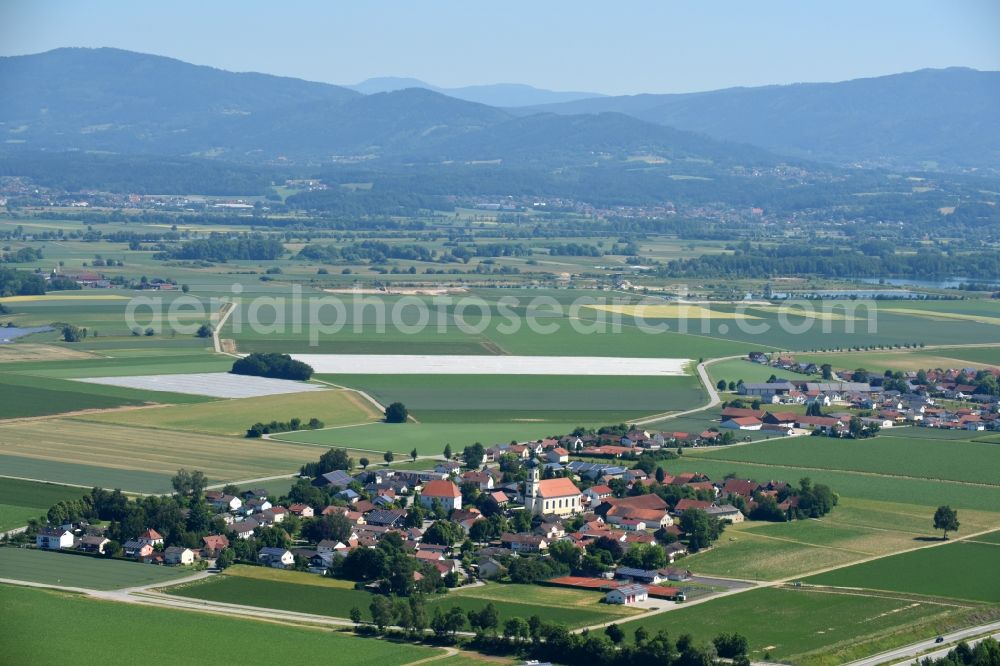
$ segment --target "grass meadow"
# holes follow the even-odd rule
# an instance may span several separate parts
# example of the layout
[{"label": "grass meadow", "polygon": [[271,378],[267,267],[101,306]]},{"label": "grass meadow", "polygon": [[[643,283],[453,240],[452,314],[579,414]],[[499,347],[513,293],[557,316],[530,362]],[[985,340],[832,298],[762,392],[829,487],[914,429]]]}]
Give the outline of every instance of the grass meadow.
[{"label": "grass meadow", "polygon": [[[924,595],[933,597],[1000,604],[1000,576],[996,575],[1000,562],[1000,543],[982,542],[968,542],[960,540],[942,545],[924,548],[806,578],[804,582],[817,585],[857,588]],[[985,538],[997,539],[1000,532],[995,532]]]},{"label": "grass meadow", "polygon": [[1000,485],[1000,445],[972,441],[983,433],[965,433],[965,438],[953,439],[950,434],[938,439],[923,431],[923,437],[909,437],[914,428],[893,428],[885,431],[875,438],[860,440],[817,437],[776,438],[742,446],[696,452],[699,458],[771,465],[798,466],[822,469],[862,472],[908,477]]},{"label": "grass meadow", "polygon": [[361,638],[327,629],[298,627],[211,614],[95,600],[81,596],[35,589],[0,586],[0,613],[5,619],[5,639],[0,640],[0,663],[62,664],[65,656],[53,650],[53,637],[38,627],[59,626],[59,642],[67,645],[88,646],[100,635],[100,645],[74,650],[73,663],[100,666],[107,663],[109,655],[135,654],[137,645],[154,647],[142,650],[143,664],[201,663],[206,660],[206,645],[228,663],[284,663],[293,654],[298,662],[329,663],[332,654],[350,655],[350,662],[359,666],[396,666],[443,654],[439,649]]},{"label": "grass meadow", "polygon": [[0,551],[0,578],[15,579],[51,585],[107,590],[150,584],[165,583],[191,573],[189,569],[142,564],[135,561],[113,560],[53,551],[4,547]]},{"label": "grass meadow", "polygon": [[469,423],[538,420],[602,424],[622,422],[653,414],[690,409],[706,401],[700,383],[696,377],[626,377],[576,376],[568,374],[563,376],[499,375],[323,375],[318,378],[341,385],[364,390],[384,404],[399,401],[404,403],[421,423]]},{"label": "grass meadow", "polygon": [[[322,578],[313,575],[280,571],[259,574],[246,567],[238,567],[232,571],[208,579],[166,589],[170,594],[213,601],[273,608],[343,618],[349,618],[352,607],[357,607],[366,620],[370,620],[371,593],[353,589],[353,583]],[[501,623],[512,617],[526,617],[537,614],[549,620],[563,623],[570,627],[579,627],[627,616],[635,613],[634,609],[621,609],[600,604],[601,594],[556,590],[534,586],[510,586],[488,585],[482,588],[471,588],[428,597],[428,609],[432,614],[436,606],[446,610],[456,605],[466,611],[479,609],[491,602],[498,608]]]},{"label": "grass meadow", "polygon": [[887,596],[859,594],[836,594],[797,588],[781,587],[754,590],[623,624],[622,628],[630,632],[640,625],[651,631],[664,630],[675,636],[688,633],[698,641],[709,641],[721,632],[738,632],[749,640],[751,661],[778,661],[812,666],[842,664],[857,658],[902,645],[961,625],[971,611],[946,605]]},{"label": "grass meadow", "polygon": [[86,493],[85,489],[0,477],[0,532],[25,525],[28,519],[36,518],[45,514],[50,507],[60,501],[76,499]]}]

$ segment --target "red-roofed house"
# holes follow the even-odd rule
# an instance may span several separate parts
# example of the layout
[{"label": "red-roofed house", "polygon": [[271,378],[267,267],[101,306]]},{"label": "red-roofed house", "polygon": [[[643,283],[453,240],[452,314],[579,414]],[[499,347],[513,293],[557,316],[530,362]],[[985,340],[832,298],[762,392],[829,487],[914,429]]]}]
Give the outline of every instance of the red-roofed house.
[{"label": "red-roofed house", "polygon": [[421,490],[420,499],[420,503],[424,506],[428,508],[432,507],[434,500],[437,499],[446,510],[461,509],[462,503],[461,493],[458,487],[452,482],[448,480],[434,480],[426,482]]}]

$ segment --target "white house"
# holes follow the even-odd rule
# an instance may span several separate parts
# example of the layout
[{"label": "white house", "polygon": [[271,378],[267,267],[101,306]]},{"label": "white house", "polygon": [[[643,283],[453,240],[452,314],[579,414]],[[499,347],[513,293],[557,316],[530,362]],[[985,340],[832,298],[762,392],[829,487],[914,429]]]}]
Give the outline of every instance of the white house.
[{"label": "white house", "polygon": [[557,463],[565,463],[569,462],[569,454],[567,450],[561,447],[554,447],[546,452],[546,458],[548,462]]},{"label": "white house", "polygon": [[625,585],[611,590],[606,594],[605,603],[624,605],[630,605],[639,602],[644,601],[648,599],[648,591],[646,587],[636,584],[631,585]]},{"label": "white house", "polygon": [[164,560],[167,564],[182,565],[190,565],[194,563],[194,552],[190,548],[175,546],[164,549]]},{"label": "white house", "polygon": [[431,508],[436,499],[445,510],[457,510],[461,509],[462,503],[461,493],[458,487],[450,480],[433,480],[427,482],[422,488],[420,496],[420,503],[427,508]]},{"label": "white house", "polygon": [[260,550],[258,554],[258,559],[262,564],[266,564],[275,568],[287,568],[293,566],[295,562],[294,554],[289,550],[284,548],[270,547],[265,547]]},{"label": "white house", "polygon": [[43,527],[38,532],[36,536],[36,547],[43,549],[57,550],[63,548],[69,548],[73,546],[74,542],[73,533],[67,529],[48,527]]}]

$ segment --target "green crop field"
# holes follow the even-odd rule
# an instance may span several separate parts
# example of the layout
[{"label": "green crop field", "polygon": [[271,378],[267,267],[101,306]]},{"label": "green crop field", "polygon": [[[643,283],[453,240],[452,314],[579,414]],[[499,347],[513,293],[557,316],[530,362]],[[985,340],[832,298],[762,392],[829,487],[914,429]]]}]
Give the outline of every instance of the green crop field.
[{"label": "green crop field", "polygon": [[35,518],[44,515],[51,506],[59,501],[79,498],[86,493],[85,489],[0,477],[0,532],[25,525],[28,519]]},{"label": "green crop field", "polygon": [[171,490],[170,479],[180,467],[204,471],[212,483],[242,480],[294,472],[304,463],[318,458],[322,451],[312,446],[259,440],[236,440],[232,438],[192,433],[165,434],[158,429],[89,422],[67,419],[48,419],[43,421],[0,423],[0,466],[8,475],[89,486],[96,485],[138,492],[165,492]]},{"label": "green crop field", "polygon": [[[702,472],[713,478],[721,478],[732,472],[741,477],[762,480],[774,479],[797,483],[802,477],[809,477],[815,482],[827,484],[840,495],[855,498],[935,507],[944,504],[950,504],[955,507],[988,512],[995,511],[1000,507],[1000,488],[995,486],[972,484],[955,481],[936,481],[918,478],[877,475],[870,472],[855,472],[811,467],[806,460],[800,467],[778,463],[734,462],[705,457],[701,451],[690,451],[679,461],[668,461],[665,467],[672,475],[681,472]],[[723,456],[736,448],[711,452]],[[808,438],[798,438],[800,442]]]},{"label": "green crop field", "polygon": [[14,579],[61,586],[105,590],[159,583],[165,583],[191,573],[190,569],[142,564],[134,561],[114,560],[50,551],[5,547],[0,549],[0,578]]},{"label": "green crop field", "polygon": [[0,392],[5,396],[0,402],[0,419],[40,416],[89,409],[105,409],[129,405],[141,405],[143,401],[122,397],[115,397],[88,393],[81,385],[81,390],[75,391],[54,390],[35,385],[8,375],[0,378]]},{"label": "green crop field", "polygon": [[[370,620],[369,607],[373,594],[340,585],[325,585],[303,580],[302,576],[272,575],[265,577],[253,577],[237,573],[233,575],[225,574],[206,580],[167,589],[169,593],[185,597],[279,609],[344,618],[348,618],[353,607],[359,608],[365,618]],[[574,597],[571,602],[543,603],[548,588],[537,588],[543,592],[528,597],[528,601],[516,600],[518,589],[507,595],[493,592],[480,596],[477,588],[428,597],[428,608],[430,612],[439,605],[444,611],[456,605],[466,611],[480,609],[491,601],[497,607],[502,622],[511,617],[527,617],[534,613],[574,628],[592,624],[629,614],[599,604],[600,595],[591,595],[588,607],[581,605],[579,597]],[[551,600],[563,599],[556,593]]]},{"label": "green crop field", "polygon": [[621,422],[653,414],[690,409],[706,401],[700,383],[696,377],[606,377],[598,376],[462,375],[320,375],[320,379],[366,391],[382,403],[403,402],[421,423],[444,422],[464,422],[468,423],[537,420],[606,424]]},{"label": "green crop field", "polygon": [[98,666],[106,663],[110,655],[135,654],[137,645],[143,645],[141,661],[146,664],[198,663],[205,661],[206,649],[225,656],[222,661],[233,663],[283,663],[291,655],[305,663],[327,663],[333,654],[350,655],[350,663],[362,666],[395,666],[442,654],[442,650],[357,637],[324,629],[289,626],[247,619],[239,619],[210,614],[94,600],[76,595],[0,585],[0,613],[5,619],[5,635],[10,640],[0,639],[0,662],[12,664],[56,664],[64,658],[53,653],[52,637],[38,627],[59,626],[60,641],[84,647],[100,636],[100,646],[75,650],[73,663]]},{"label": "green crop field", "polygon": [[196,405],[169,406],[160,408],[89,415],[85,420],[106,423],[114,423],[226,435],[243,435],[249,426],[257,422],[285,421],[298,416],[304,423],[313,417],[319,418],[328,427],[363,423],[383,417],[369,401],[362,398],[354,391],[332,390],[207,402]]},{"label": "green crop field", "polygon": [[[0,418],[12,418],[49,415],[87,409],[104,409],[148,403],[167,404],[187,404],[205,401],[207,397],[167,392],[136,390],[120,387],[73,381],[67,379],[29,374],[33,372],[42,372],[47,362],[9,364],[0,368],[0,389],[6,398],[0,406]],[[64,366],[70,362],[62,361],[57,365]]]},{"label": "green crop field", "polygon": [[[709,550],[689,556],[685,561],[686,565],[699,574],[766,580],[786,579],[828,567],[844,565],[874,556],[886,555],[921,547],[934,536],[931,518],[933,511],[931,507],[858,499],[847,496],[830,514],[819,519],[774,523],[750,521],[728,527],[722,538]],[[1000,515],[962,512],[968,531],[1000,524]]]},{"label": "green crop field", "polygon": [[440,455],[447,443],[458,453],[463,447],[479,441],[486,446],[494,444],[531,440],[569,432],[578,425],[587,425],[579,421],[561,422],[546,422],[519,423],[414,423],[398,424],[374,423],[366,425],[275,435],[270,441],[291,442],[316,446],[329,447],[334,446],[379,453],[389,450],[406,455],[415,447],[422,455]]},{"label": "green crop field", "polygon": [[859,440],[816,437],[777,438],[748,445],[712,451],[708,450],[697,452],[698,457],[707,459],[848,471],[867,472],[894,476],[969,482],[1000,485],[1000,477],[995,471],[1000,468],[1000,445],[970,441],[982,433],[967,433],[969,440],[913,438],[906,435],[913,429],[902,428],[898,430],[890,429],[874,438]]},{"label": "green crop field", "polygon": [[788,588],[770,588],[750,591],[626,623],[620,626],[630,632],[640,625],[651,631],[664,630],[674,637],[687,633],[699,641],[709,641],[721,632],[738,632],[749,640],[751,660],[778,661],[806,665],[839,664],[926,637],[959,625],[966,616],[962,609],[931,603],[917,603],[909,599],[859,594],[839,594]]},{"label": "green crop field", "polygon": [[929,547],[817,575],[803,580],[809,584],[871,589],[1000,604],[1000,576],[996,575],[1000,562],[1000,544],[955,541],[944,545]]}]

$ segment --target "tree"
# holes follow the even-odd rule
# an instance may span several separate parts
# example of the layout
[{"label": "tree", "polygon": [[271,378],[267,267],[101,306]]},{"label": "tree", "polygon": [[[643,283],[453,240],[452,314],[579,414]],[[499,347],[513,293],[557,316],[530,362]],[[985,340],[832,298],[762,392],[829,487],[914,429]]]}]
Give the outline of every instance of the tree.
[{"label": "tree", "polygon": [[681,528],[687,534],[689,549],[694,552],[709,546],[720,536],[724,528],[722,521],[708,515],[705,511],[698,509],[688,509],[681,515]]},{"label": "tree", "polygon": [[367,467],[370,463],[370,460],[365,457],[363,457],[359,459],[359,463],[362,467],[365,471]]},{"label": "tree", "polygon": [[62,333],[63,341],[72,343],[81,341],[87,337],[87,329],[78,327],[70,324],[62,327]]},{"label": "tree", "polygon": [[474,631],[486,633],[494,634],[499,625],[499,612],[493,603],[489,602],[481,609],[477,611],[471,610],[467,613],[469,625]]},{"label": "tree", "polygon": [[356,605],[350,609],[349,616],[353,623],[360,624],[362,620],[362,614],[360,609]]},{"label": "tree", "polygon": [[232,548],[224,548],[218,555],[216,559],[216,566],[221,570],[226,569],[234,563],[235,559],[235,553]]},{"label": "tree", "polygon": [[207,479],[202,471],[197,470],[190,472],[182,468],[177,473],[171,480],[173,488],[178,495],[201,495],[207,485]]},{"label": "tree", "polygon": [[737,633],[727,634],[723,633],[713,639],[713,643],[719,656],[728,659],[733,659],[747,655],[749,648],[747,639],[743,636]]},{"label": "tree", "polygon": [[641,625],[635,629],[634,636],[634,641],[637,646],[643,645],[649,638],[649,632]]},{"label": "tree", "polygon": [[410,456],[413,461],[416,461],[418,457],[418,452],[416,448],[415,448],[410,452]]},{"label": "tree", "polygon": [[388,465],[394,461],[394,454],[391,450],[387,450],[383,455],[384,460]]},{"label": "tree", "polygon": [[372,600],[370,606],[370,610],[374,623],[380,632],[384,631],[386,627],[391,626],[394,616],[393,607],[389,599],[381,595],[375,595]]},{"label": "tree", "polygon": [[445,520],[438,520],[431,524],[422,536],[422,541],[429,544],[444,545],[449,547],[463,540],[465,535],[461,526],[456,523]]},{"label": "tree", "polygon": [[452,449],[450,443],[445,446],[443,453],[445,459],[450,460],[452,457]]},{"label": "tree", "polygon": [[617,624],[613,623],[606,627],[604,632],[613,643],[617,645],[622,643],[625,638],[625,632]]},{"label": "tree", "polygon": [[725,380],[720,379],[717,384],[717,390],[722,391],[726,390],[727,384]]},{"label": "tree", "polygon": [[182,284],[181,288],[182,292],[186,294],[190,292],[190,288],[188,284]]},{"label": "tree", "polygon": [[504,623],[503,634],[504,638],[509,641],[514,640],[519,642],[523,639],[528,637],[529,633],[529,629],[528,622],[519,617],[514,617],[509,619]]},{"label": "tree", "polygon": [[818,401],[814,401],[809,403],[806,408],[806,416],[823,416],[821,406]]},{"label": "tree", "polygon": [[213,331],[212,327],[207,324],[203,324],[196,330],[196,336],[199,338],[208,338],[212,337]]},{"label": "tree", "polygon": [[408,418],[408,412],[404,404],[400,402],[394,402],[387,406],[385,410],[385,421],[388,423],[405,423]]},{"label": "tree", "polygon": [[947,539],[947,533],[950,531],[957,531],[960,525],[958,518],[957,511],[946,505],[938,507],[935,512],[933,520],[935,529],[939,529],[943,531],[943,538]]},{"label": "tree", "polygon": [[823,380],[831,380],[833,375],[832,366],[829,364],[822,364],[820,368],[821,370],[821,375]]},{"label": "tree", "polygon": [[481,443],[477,442],[464,448],[462,455],[465,466],[471,469],[478,468],[482,463],[485,452],[484,446]]},{"label": "tree", "polygon": [[663,468],[658,466],[655,472],[655,478],[658,484],[663,484],[665,477],[665,473]]}]

